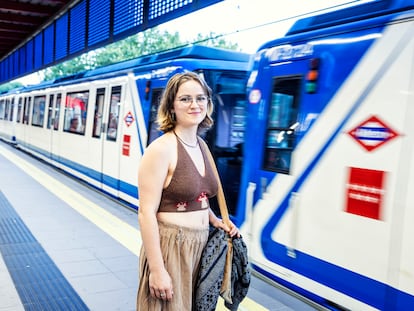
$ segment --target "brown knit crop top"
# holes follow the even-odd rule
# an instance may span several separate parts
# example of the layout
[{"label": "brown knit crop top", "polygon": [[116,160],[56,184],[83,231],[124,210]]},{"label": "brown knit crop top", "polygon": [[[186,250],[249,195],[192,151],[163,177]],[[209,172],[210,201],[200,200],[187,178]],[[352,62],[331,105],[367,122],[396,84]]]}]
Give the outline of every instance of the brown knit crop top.
[{"label": "brown knit crop top", "polygon": [[177,138],[177,162],[176,167],[169,185],[163,191],[158,212],[185,212],[196,211],[209,208],[209,199],[217,194],[218,186],[216,177],[208,159],[207,152],[198,136],[199,143],[204,160],[205,166],[205,176],[201,176],[191,158],[180,141]]}]

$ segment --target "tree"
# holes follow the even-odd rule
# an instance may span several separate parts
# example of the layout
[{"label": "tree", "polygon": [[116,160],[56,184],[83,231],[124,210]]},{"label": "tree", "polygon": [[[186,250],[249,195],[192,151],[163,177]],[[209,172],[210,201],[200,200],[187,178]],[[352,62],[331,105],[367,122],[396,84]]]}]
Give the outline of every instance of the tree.
[{"label": "tree", "polygon": [[95,66],[98,67],[146,55],[155,53],[161,51],[171,49],[178,46],[188,44],[180,40],[178,32],[171,34],[167,32],[161,33],[157,28],[153,28],[129,37],[121,41],[112,44],[98,50],[95,59]]},{"label": "tree", "polygon": [[198,34],[196,39],[194,43],[196,43],[205,45],[215,47],[223,48],[233,50],[240,50],[238,44],[236,43],[229,42],[224,39],[222,35],[218,35],[213,32],[206,36],[201,35],[203,34]]},{"label": "tree", "polygon": [[89,53],[87,53],[75,58],[45,69],[43,73],[44,77],[44,81],[52,80],[57,78],[74,74],[87,70],[90,70],[95,68],[93,59]]},{"label": "tree", "polygon": [[12,82],[8,83],[5,84],[1,85],[0,86],[0,94],[3,93],[4,93],[12,89],[18,88],[23,86],[23,84],[19,82]]},{"label": "tree", "polygon": [[172,49],[195,43],[200,44],[237,50],[239,45],[225,41],[221,36],[211,33],[206,36],[199,34],[193,42],[181,41],[178,31],[172,34],[165,31],[162,34],[158,28],[151,28],[150,29],[104,47],[82,55],[73,59],[44,70],[44,81],[51,80],[61,77],[100,67],[138,57]]}]

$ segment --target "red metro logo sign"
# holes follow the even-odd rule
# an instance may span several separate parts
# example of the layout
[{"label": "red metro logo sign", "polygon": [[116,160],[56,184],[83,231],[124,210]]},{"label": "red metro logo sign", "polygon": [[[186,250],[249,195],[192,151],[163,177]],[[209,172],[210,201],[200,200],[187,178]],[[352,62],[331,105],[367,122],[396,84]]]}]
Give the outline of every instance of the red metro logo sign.
[{"label": "red metro logo sign", "polygon": [[365,149],[370,152],[384,144],[400,135],[388,126],[376,116],[372,116],[348,132],[348,134],[352,137]]}]

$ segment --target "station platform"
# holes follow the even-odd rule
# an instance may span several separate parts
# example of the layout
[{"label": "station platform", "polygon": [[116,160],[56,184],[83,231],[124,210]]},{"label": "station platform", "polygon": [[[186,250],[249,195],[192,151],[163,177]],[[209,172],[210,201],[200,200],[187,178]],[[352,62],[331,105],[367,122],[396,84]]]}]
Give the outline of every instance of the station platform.
[{"label": "station platform", "polygon": [[[41,161],[7,144],[0,140],[0,311],[41,310],[77,310],[110,311],[115,310],[134,311],[138,281],[138,259],[141,241],[136,212]],[[260,311],[319,310],[314,306],[310,305],[294,296],[253,276],[248,295],[239,308],[242,311]],[[217,310],[227,310],[220,298]]]}]

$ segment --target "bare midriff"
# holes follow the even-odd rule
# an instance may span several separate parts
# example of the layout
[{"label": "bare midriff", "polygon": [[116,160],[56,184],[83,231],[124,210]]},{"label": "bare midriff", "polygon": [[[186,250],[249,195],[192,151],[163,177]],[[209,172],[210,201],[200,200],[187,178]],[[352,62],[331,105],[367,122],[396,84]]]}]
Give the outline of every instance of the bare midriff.
[{"label": "bare midriff", "polygon": [[204,228],[208,229],[209,225],[209,209],[204,209],[206,210],[201,210],[182,213],[178,212],[157,212],[157,219],[162,222],[172,224],[183,227],[192,228],[202,229]]}]

